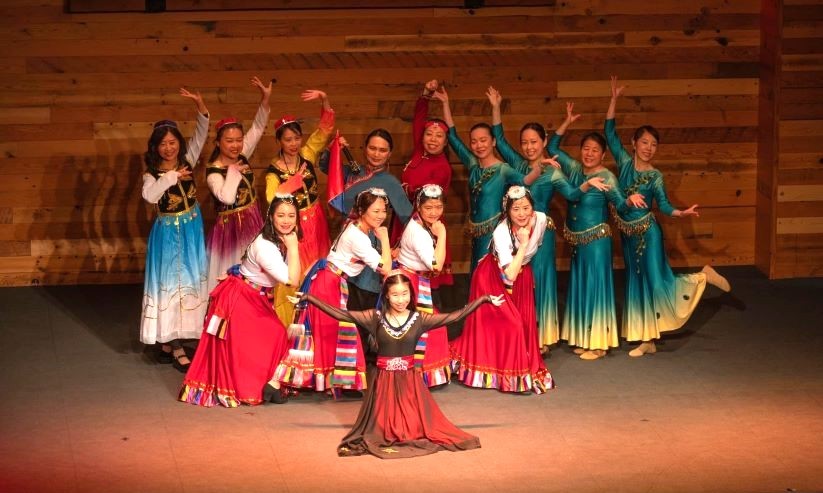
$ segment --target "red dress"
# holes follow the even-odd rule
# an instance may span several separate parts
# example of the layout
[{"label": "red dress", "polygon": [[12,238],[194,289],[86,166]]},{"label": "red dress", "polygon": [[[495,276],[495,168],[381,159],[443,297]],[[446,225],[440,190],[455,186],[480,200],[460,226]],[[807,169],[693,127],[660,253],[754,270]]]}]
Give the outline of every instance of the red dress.
[{"label": "red dress", "polygon": [[[412,156],[401,175],[401,182],[410,201],[414,205],[414,194],[422,186],[428,184],[437,184],[442,188],[445,198],[450,185],[452,174],[452,169],[445,152],[437,155],[428,155],[424,149],[422,141],[428,116],[428,110],[429,98],[421,96],[416,103],[413,125],[413,131],[414,147]],[[439,275],[431,279],[431,289],[437,289],[441,285],[453,285],[450,250],[447,246],[443,269]],[[393,236],[391,240],[392,245],[396,244],[403,232],[403,228],[395,217],[392,229]]]},{"label": "red dress", "polygon": [[459,429],[446,418],[429,392],[413,362],[413,353],[416,340],[429,329],[457,322],[489,300],[488,295],[475,300],[461,310],[450,313],[434,315],[422,312],[412,312],[401,327],[393,327],[380,312],[374,309],[363,311],[345,311],[324,303],[311,295],[306,295],[307,300],[333,318],[358,325],[366,329],[376,341],[378,348],[377,370],[370,377],[369,388],[353,428],[343,439],[338,448],[338,456],[371,454],[384,459],[404,458],[430,454],[442,450],[456,451],[480,448],[479,439]]},{"label": "red dress", "polygon": [[495,310],[485,305],[467,318],[463,334],[451,344],[457,378],[468,387],[491,388],[506,392],[527,392],[531,390],[539,394],[554,387],[554,382],[542,359],[538,342],[535,303],[534,278],[530,265],[524,265],[509,293],[503,282],[501,271],[494,256],[489,253],[480,260],[471,281],[470,298],[491,294],[504,293],[506,302]]}]

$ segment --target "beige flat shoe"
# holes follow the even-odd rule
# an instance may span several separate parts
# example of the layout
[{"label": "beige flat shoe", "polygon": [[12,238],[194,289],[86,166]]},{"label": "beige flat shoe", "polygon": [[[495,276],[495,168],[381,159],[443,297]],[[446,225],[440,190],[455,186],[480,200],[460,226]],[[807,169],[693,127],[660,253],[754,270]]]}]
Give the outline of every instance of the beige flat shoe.
[{"label": "beige flat shoe", "polygon": [[652,354],[656,353],[656,346],[653,341],[640,343],[640,345],[629,352],[629,357],[640,357],[646,354]]},{"label": "beige flat shoe", "polygon": [[584,360],[595,360],[605,356],[606,352],[603,350],[590,350],[582,353],[579,357]]},{"label": "beige flat shoe", "polygon": [[578,347],[573,350],[573,353],[577,355],[580,355],[586,352],[586,350]]},{"label": "beige flat shoe", "polygon": [[727,279],[718,273],[714,268],[709,265],[703,267],[702,271],[706,276],[707,283],[715,286],[725,292],[730,292],[731,288],[730,284]]}]

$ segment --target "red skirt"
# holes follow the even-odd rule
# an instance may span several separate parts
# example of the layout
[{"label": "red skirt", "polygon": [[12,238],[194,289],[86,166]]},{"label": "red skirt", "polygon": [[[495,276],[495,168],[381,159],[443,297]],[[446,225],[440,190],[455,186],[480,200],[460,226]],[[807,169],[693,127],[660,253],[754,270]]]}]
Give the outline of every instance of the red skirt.
[{"label": "red skirt", "polygon": [[[366,388],[366,366],[359,333],[354,325],[346,327],[310,303],[306,311],[311,334],[313,357],[309,364],[285,358],[276,369],[275,377],[283,384],[296,387],[312,387],[319,392],[334,387],[346,389],[362,390]],[[311,282],[308,292],[328,304],[346,309],[347,286],[346,281],[327,267],[319,271]]]},{"label": "red skirt", "polygon": [[[459,429],[447,419],[435,402],[419,374],[413,367],[412,355],[400,358],[378,357],[378,367],[369,382],[370,390],[365,397],[356,421],[352,429],[343,439],[338,447],[338,456],[349,456],[371,454],[384,459],[406,458],[430,454],[443,450],[456,451],[480,448],[479,439]],[[406,369],[390,370],[386,367],[399,360],[404,360]]]},{"label": "red skirt", "polygon": [[[441,385],[449,382],[451,375],[451,357],[447,329],[443,326],[431,330],[425,333],[417,343],[415,354],[415,366],[422,370],[424,383],[430,387]],[[402,267],[404,274],[408,276],[417,294],[417,310],[429,313],[440,313],[433,305],[431,295],[431,287],[425,285],[431,283],[428,278],[418,275],[415,271]]]},{"label": "red skirt", "polygon": [[271,378],[278,363],[287,351],[286,329],[277,317],[267,296],[235,276],[229,276],[213,290],[203,333],[193,360],[183,382],[179,396],[180,401],[208,407],[219,405],[236,408],[240,403],[254,405],[262,403],[262,389]]},{"label": "red skirt", "polygon": [[471,281],[469,300],[488,294],[496,295],[503,294],[506,301],[500,307],[484,304],[467,317],[462,335],[452,342],[452,354],[458,379],[466,385],[479,388],[492,388],[507,392],[525,392],[531,390],[539,394],[554,387],[554,382],[542,359],[538,342],[533,275],[530,265],[524,266],[513,285],[511,294],[508,293],[502,280],[500,270],[492,255],[486,255],[479,263]]}]

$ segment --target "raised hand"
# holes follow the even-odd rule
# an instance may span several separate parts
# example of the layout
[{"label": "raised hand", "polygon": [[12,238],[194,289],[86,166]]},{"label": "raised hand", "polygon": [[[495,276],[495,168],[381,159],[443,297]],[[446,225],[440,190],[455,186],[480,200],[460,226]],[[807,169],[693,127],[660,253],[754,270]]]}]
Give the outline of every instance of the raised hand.
[{"label": "raised hand", "polygon": [[268,84],[264,84],[257,76],[253,76],[251,80],[251,84],[259,89],[261,93],[261,101],[268,101],[271,95],[272,89],[272,81],[270,80]]},{"label": "raised hand", "polygon": [[505,302],[504,296],[505,295],[502,294],[498,295],[489,295],[489,302],[495,306],[495,307],[499,307],[500,306]]},{"label": "raised hand", "polygon": [[306,90],[301,93],[301,98],[303,102],[310,101],[319,99],[322,100],[327,100],[327,95],[324,91],[318,90]]},{"label": "raised hand", "polygon": [[540,164],[544,169],[549,166],[559,169],[561,168],[561,164],[557,161],[558,155],[556,155],[549,158],[544,158],[540,160]]},{"label": "raised hand", "polygon": [[610,77],[611,81],[611,98],[616,99],[622,94],[626,87],[626,85],[618,86],[618,78],[615,74]]},{"label": "raised hand", "polygon": [[446,90],[444,86],[440,86],[432,93],[431,97],[440,101],[445,105],[449,103],[449,98]]},{"label": "raised hand", "polygon": [[566,124],[570,124],[574,122],[579,119],[581,115],[573,113],[574,103],[572,102],[566,102]]},{"label": "raised hand", "polygon": [[612,187],[606,183],[602,177],[593,177],[586,181],[589,186],[603,192],[609,191]]},{"label": "raised hand", "polygon": [[699,214],[697,210],[696,210],[698,206],[699,205],[695,204],[688,208],[689,209],[681,210],[679,212],[678,217],[685,217],[690,216],[699,217]]},{"label": "raised hand", "polygon": [[499,91],[494,88],[493,86],[489,86],[485,94],[493,107],[499,107],[502,102],[502,97]]},{"label": "raised hand", "polygon": [[199,92],[190,92],[185,87],[181,87],[179,92],[181,96],[192,100],[196,104],[198,111],[202,114],[207,114],[208,112],[202,97]]},{"label": "raised hand", "polygon": [[647,208],[647,205],[642,195],[642,194],[637,193],[629,196],[627,199],[628,204],[636,208]]},{"label": "raised hand", "polygon": [[424,86],[424,95],[427,96],[431,97],[436,90],[437,90],[439,85],[439,81],[435,79],[428,81]]}]

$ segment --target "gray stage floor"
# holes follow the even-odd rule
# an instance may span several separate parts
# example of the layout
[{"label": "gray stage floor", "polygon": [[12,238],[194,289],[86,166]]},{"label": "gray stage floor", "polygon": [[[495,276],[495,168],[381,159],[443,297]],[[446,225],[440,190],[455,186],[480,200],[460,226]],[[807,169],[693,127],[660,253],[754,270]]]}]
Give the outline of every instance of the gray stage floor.
[{"label": "gray stage floor", "polygon": [[330,401],[321,396],[303,396],[282,406],[201,409],[174,400],[182,376],[169,365],[156,365],[137,341],[141,285],[0,289],[0,371],[0,491],[152,492],[361,491],[422,492],[430,491],[687,492],[752,492],[823,491],[823,279],[769,282],[749,268],[722,269],[734,285],[733,295],[724,295],[711,287],[686,329],[664,340],[657,354],[636,359],[629,358],[625,347],[596,362],[581,361],[562,345],[546,361],[560,387],[544,396],[523,396],[469,389],[453,384],[434,395],[450,420],[481,438],[482,449],[459,453],[441,453],[410,460],[384,461],[371,457],[337,458],[336,445],[354,421],[360,401]]}]

